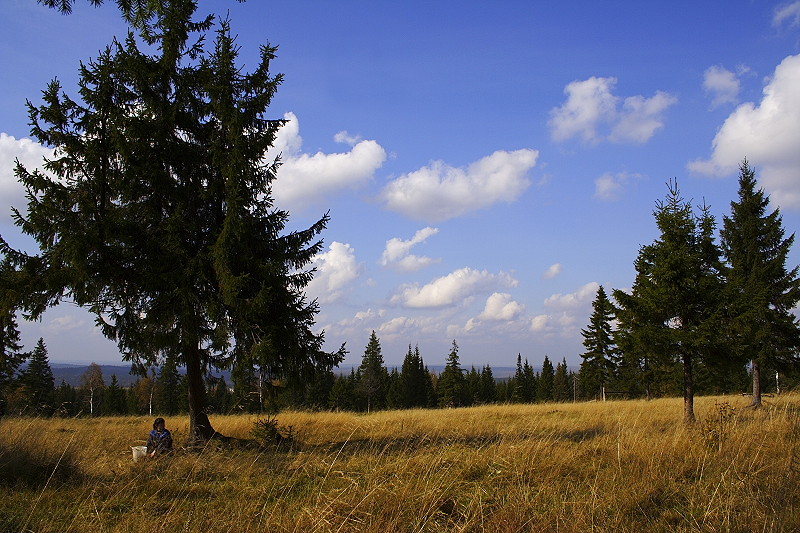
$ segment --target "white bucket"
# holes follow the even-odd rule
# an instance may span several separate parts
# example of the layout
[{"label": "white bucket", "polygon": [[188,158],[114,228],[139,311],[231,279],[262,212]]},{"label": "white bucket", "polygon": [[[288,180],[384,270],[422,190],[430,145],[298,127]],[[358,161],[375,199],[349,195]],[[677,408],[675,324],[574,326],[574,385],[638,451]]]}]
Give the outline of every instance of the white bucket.
[{"label": "white bucket", "polygon": [[132,446],[133,461],[136,462],[140,460],[140,459],[144,459],[147,455],[147,446]]}]

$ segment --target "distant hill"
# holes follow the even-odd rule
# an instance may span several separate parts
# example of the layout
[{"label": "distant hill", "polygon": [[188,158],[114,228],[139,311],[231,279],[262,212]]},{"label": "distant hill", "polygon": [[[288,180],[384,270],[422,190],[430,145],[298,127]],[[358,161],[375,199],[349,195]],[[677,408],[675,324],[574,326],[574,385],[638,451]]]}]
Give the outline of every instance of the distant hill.
[{"label": "distant hill", "polygon": [[[89,365],[68,364],[58,363],[50,363],[54,378],[55,386],[58,387],[63,381],[73,386],[78,387],[80,383],[81,376],[85,373]],[[127,365],[100,365],[106,385],[110,383],[112,375],[116,375],[119,384],[124,387],[131,385],[136,381],[136,377],[130,374],[131,367]]]},{"label": "distant hill", "polygon": [[[88,365],[57,363],[51,363],[51,367],[54,377],[55,387],[59,386],[62,381],[76,387],[80,386],[81,376],[86,372]],[[119,384],[124,387],[132,385],[138,377],[130,374],[131,367],[127,365],[100,365],[106,385],[110,383],[112,375],[116,375]],[[515,375],[516,367],[492,367],[492,372],[495,379],[506,379]],[[343,365],[333,370],[336,374],[347,375],[355,365]],[[445,369],[444,365],[428,365],[429,371],[439,374]],[[229,381],[229,372],[224,372],[225,379]],[[389,368],[390,372],[396,366],[392,365]],[[476,367],[479,372],[482,368]],[[400,370],[399,364],[396,368]],[[464,369],[469,370],[471,366]]]}]

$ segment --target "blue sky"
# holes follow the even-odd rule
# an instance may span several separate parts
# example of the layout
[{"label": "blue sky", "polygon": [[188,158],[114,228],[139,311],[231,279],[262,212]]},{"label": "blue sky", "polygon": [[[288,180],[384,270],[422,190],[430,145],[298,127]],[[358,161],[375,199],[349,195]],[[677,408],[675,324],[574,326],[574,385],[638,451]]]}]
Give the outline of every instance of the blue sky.
[{"label": "blue sky", "polygon": [[[255,65],[260,43],[280,46],[273,69],[286,75],[271,108],[271,118],[290,118],[275,144],[285,157],[274,190],[278,205],[291,210],[293,227],[307,226],[329,209],[332,217],[309,293],[322,303],[318,321],[333,349],[346,340],[350,353],[345,363],[359,363],[371,331],[376,330],[388,365],[400,364],[409,344],[418,345],[427,364],[443,363],[455,338],[464,365],[513,366],[519,353],[537,367],[545,356],[579,365],[582,336],[598,286],[623,289],[632,285],[637,249],[658,237],[652,213],[670,178],[677,178],[684,198],[709,204],[720,225],[737,193],[737,164],[746,156],[791,234],[800,223],[800,2],[737,1],[681,2],[311,2],[201,0],[200,12],[229,13],[245,70]],[[54,76],[76,97],[77,67],[126,30],[111,5],[96,9],[79,0],[73,15],[64,17],[29,0],[5,0],[0,7],[0,61],[5,75],[0,86],[0,234],[16,245],[27,246],[10,221],[8,205],[23,206],[23,193],[11,174],[14,157],[34,167],[48,151],[29,139],[25,99],[39,102],[41,91]],[[44,337],[52,361],[115,363],[121,360],[115,346],[101,337],[89,315],[69,304],[49,310],[40,323],[21,324],[26,347]],[[800,253],[795,245],[788,267],[800,264]]]}]

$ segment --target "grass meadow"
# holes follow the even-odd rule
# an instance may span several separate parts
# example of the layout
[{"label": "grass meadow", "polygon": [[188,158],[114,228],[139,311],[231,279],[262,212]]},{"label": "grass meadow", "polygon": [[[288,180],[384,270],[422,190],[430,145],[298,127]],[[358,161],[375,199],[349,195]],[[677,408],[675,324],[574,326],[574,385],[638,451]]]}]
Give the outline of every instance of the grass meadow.
[{"label": "grass meadow", "polygon": [[[445,410],[384,411],[370,414],[285,412],[278,415],[279,424],[293,427],[295,441],[259,449],[221,447],[215,442],[199,452],[180,449],[187,439],[188,417],[168,418],[179,451],[172,457],[133,463],[130,446],[144,443],[152,423],[151,416],[67,419],[4,418],[0,422],[0,531],[119,532],[196,531],[211,532],[529,532],[800,532],[800,393],[768,398],[764,410],[745,410],[749,397],[697,397],[698,422],[689,428],[681,423],[682,399],[565,404],[504,405]],[[257,415],[213,416],[215,429],[229,436],[248,438]]]}]

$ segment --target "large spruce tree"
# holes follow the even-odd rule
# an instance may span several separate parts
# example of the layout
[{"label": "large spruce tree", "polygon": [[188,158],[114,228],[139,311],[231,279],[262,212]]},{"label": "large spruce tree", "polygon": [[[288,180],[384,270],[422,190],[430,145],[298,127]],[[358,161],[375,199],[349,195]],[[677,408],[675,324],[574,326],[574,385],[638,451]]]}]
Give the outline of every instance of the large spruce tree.
[{"label": "large spruce tree", "polygon": [[595,396],[599,394],[605,400],[605,388],[615,376],[619,360],[619,355],[617,346],[613,336],[612,323],[615,317],[613,304],[608,297],[602,285],[597,291],[595,300],[592,305],[593,310],[587,328],[582,330],[583,344],[587,351],[580,355],[583,359],[580,370],[580,375],[584,392],[588,396]]},{"label": "large spruce tree", "polygon": [[795,234],[785,238],[782,218],[778,209],[768,213],[769,198],[757,185],[754,171],[745,159],[740,166],[738,202],[731,202],[731,217],[724,217],[721,238],[722,249],[729,266],[728,277],[731,348],[741,359],[752,361],[752,407],[760,407],[762,400],[761,372],[768,367],[784,369],[793,364],[797,364],[800,345],[800,328],[792,310],[800,300],[800,281],[797,267],[787,271],[786,262]]},{"label": "large spruce tree", "polygon": [[4,413],[6,402],[6,397],[19,367],[27,355],[22,350],[15,309],[17,300],[16,285],[17,272],[9,258],[4,258],[0,263],[0,417]]},{"label": "large spruce tree", "polygon": [[[305,301],[304,290],[314,273],[306,268],[323,243],[316,239],[328,221],[327,214],[305,231],[285,232],[289,213],[274,207],[270,191],[279,162],[263,160],[283,122],[264,118],[282,76],[269,73],[276,48],[264,45],[254,71],[243,74],[228,21],[220,21],[209,50],[204,39],[215,23],[211,16],[195,20],[196,0],[173,0],[169,2],[117,2],[139,29],[80,67],[80,99],[69,98],[55,80],[45,89],[41,106],[29,105],[33,137],[56,150],[42,173],[17,166],[16,174],[29,193],[27,211],[16,211],[16,223],[40,245],[36,255],[12,249],[0,238],[0,252],[12,261],[19,297],[14,305],[34,318],[66,298],[93,311],[105,335],[117,342],[125,360],[148,365],[172,356],[187,370],[191,439],[203,441],[215,435],[207,416],[204,377],[208,369],[255,364],[272,376],[298,375],[340,362],[344,352],[327,353],[322,350],[323,336],[312,331],[318,303]],[[130,11],[137,4],[148,9]]]},{"label": "large spruce tree", "polygon": [[694,367],[700,360],[711,365],[722,356],[720,332],[722,328],[722,298],[723,282],[719,248],[714,241],[715,222],[706,206],[702,206],[700,216],[696,215],[690,203],[682,199],[676,182],[670,181],[665,200],[657,202],[654,216],[661,235],[654,243],[642,247],[635,263],[637,275],[631,294],[615,289],[614,296],[620,307],[617,314],[621,329],[627,333],[626,349],[646,354],[653,364],[667,366],[674,361],[679,361],[683,370],[684,417],[685,422],[694,422]]}]

